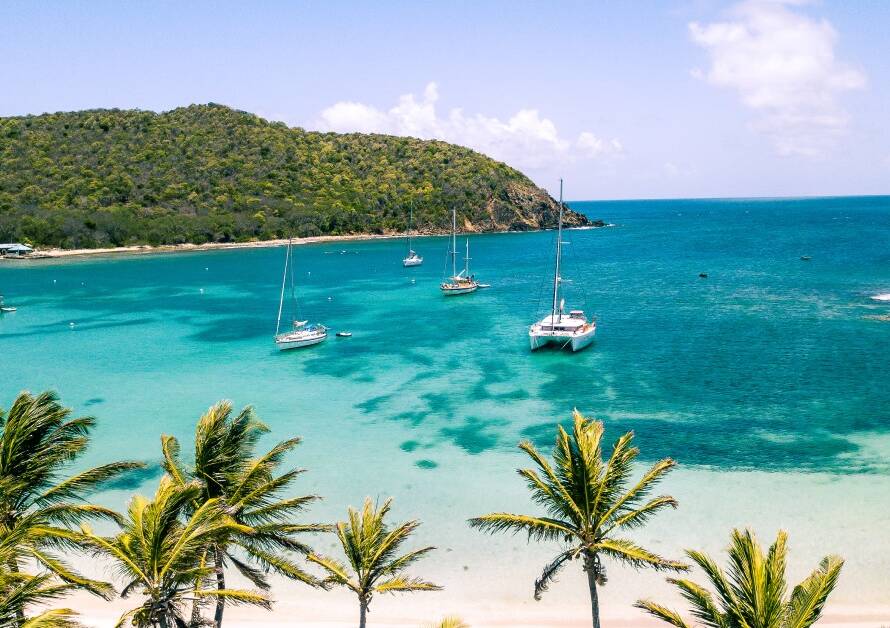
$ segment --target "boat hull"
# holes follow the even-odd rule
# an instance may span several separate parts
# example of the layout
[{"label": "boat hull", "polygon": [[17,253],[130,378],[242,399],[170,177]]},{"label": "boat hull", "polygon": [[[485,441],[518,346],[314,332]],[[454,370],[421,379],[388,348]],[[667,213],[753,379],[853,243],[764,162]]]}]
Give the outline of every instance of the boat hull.
[{"label": "boat hull", "polygon": [[282,334],[276,337],[275,341],[277,348],[281,351],[302,348],[312,346],[323,342],[327,337],[327,332],[317,334]]},{"label": "boat hull", "polygon": [[565,348],[575,352],[582,350],[588,346],[593,342],[595,335],[595,326],[590,329],[582,332],[572,333],[533,331],[529,332],[530,349],[534,351],[550,345],[560,348]]},{"label": "boat hull", "polygon": [[478,289],[478,285],[465,286],[457,287],[453,287],[442,285],[440,287],[444,296],[458,296],[474,292]]},{"label": "boat hull", "polygon": [[422,265],[423,261],[423,258],[404,258],[403,261],[403,267],[414,267]]}]

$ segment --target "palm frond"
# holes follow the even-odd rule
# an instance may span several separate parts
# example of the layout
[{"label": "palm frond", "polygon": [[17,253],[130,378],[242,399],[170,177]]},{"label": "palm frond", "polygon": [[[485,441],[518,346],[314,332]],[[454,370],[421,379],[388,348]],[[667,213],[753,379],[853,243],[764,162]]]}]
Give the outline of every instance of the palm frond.
[{"label": "palm frond", "polygon": [[162,466],[165,472],[171,476],[177,484],[184,485],[188,483],[188,473],[184,467],[180,459],[181,449],[179,442],[175,437],[167,435],[161,435],[161,444],[163,460]]},{"label": "palm frond", "polygon": [[45,611],[34,617],[26,619],[20,626],[20,628],[82,628],[82,625],[76,619],[78,615],[73,609],[64,608],[59,609],[53,609]]},{"label": "palm frond", "polygon": [[664,477],[668,473],[676,467],[676,462],[668,457],[653,464],[636,484],[624,493],[620,498],[616,499],[608,509],[602,515],[600,523],[604,524],[615,518],[620,517],[625,510],[631,510],[649,495],[654,488]]},{"label": "palm frond", "polygon": [[818,621],[828,597],[836,586],[844,563],[843,559],[837,556],[828,556],[822,560],[819,567],[802,582],[794,588],[789,602],[785,628],[808,628]]},{"label": "palm frond", "polygon": [[43,492],[40,496],[35,499],[35,503],[42,505],[50,505],[66,500],[79,500],[91,491],[101,488],[101,485],[130,470],[144,468],[146,463],[132,461],[116,462],[99,466],[80,473],[67,479]]},{"label": "palm frond", "polygon": [[331,558],[325,557],[312,553],[307,556],[307,560],[312,563],[319,565],[329,575],[326,579],[326,584],[334,584],[347,587],[357,592],[359,588],[357,584],[352,581],[347,571],[347,567],[342,563]]},{"label": "palm frond", "polygon": [[709,628],[730,628],[729,618],[720,610],[709,591],[689,580],[668,578],[667,581],[680,589],[680,593],[692,606],[691,613]]},{"label": "palm frond", "polygon": [[271,600],[266,596],[260,593],[245,590],[227,589],[210,589],[206,590],[196,590],[192,593],[197,597],[214,598],[222,598],[229,602],[241,605],[245,605],[258,606],[267,610],[271,610],[272,604]]},{"label": "palm frond", "polygon": [[543,569],[541,576],[534,582],[534,594],[533,596],[536,601],[540,600],[544,592],[548,591],[550,584],[554,581],[556,576],[566,562],[574,558],[577,554],[575,550],[569,550],[561,553]]},{"label": "palm frond", "polygon": [[373,591],[377,593],[392,593],[405,592],[428,591],[437,591],[442,590],[442,587],[433,583],[417,578],[413,578],[405,576],[396,576],[384,580],[378,583],[373,587]]},{"label": "palm frond", "polygon": [[668,507],[675,509],[679,506],[676,499],[670,496],[660,496],[651,500],[639,508],[627,511],[614,519],[604,527],[602,534],[609,534],[612,530],[624,528],[632,529],[641,527],[647,523],[650,518],[662,510]]},{"label": "palm frond", "polygon": [[506,513],[493,513],[479,517],[470,519],[470,526],[489,533],[504,532],[526,532],[530,540],[553,540],[558,541],[577,536],[577,532],[569,523],[553,519]]},{"label": "palm frond", "polygon": [[688,566],[684,563],[667,559],[645,549],[627,539],[604,539],[595,545],[595,550],[615,559],[637,568],[649,567],[658,571],[664,570],[681,571],[687,570]]},{"label": "palm frond", "polygon": [[679,614],[661,605],[649,600],[639,600],[633,605],[640,609],[657,618],[678,628],[692,628]]},{"label": "palm frond", "polygon": [[233,564],[239,573],[259,589],[263,591],[268,591],[271,586],[262,569],[254,567],[231,553],[226,553],[227,560]]}]

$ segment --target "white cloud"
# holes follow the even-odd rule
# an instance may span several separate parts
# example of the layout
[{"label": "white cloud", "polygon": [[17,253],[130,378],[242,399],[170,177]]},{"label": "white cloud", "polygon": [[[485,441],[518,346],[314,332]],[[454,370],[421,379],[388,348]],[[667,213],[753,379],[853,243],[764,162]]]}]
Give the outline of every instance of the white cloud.
[{"label": "white cloud", "polygon": [[323,110],[313,127],[325,131],[350,132],[373,132],[430,139],[438,139],[470,147],[519,168],[539,168],[582,159],[595,159],[621,153],[624,149],[618,139],[602,139],[588,131],[581,132],[574,140],[560,135],[554,123],[534,109],[520,109],[506,121],[481,114],[468,114],[458,107],[441,116],[435,107],[439,97],[437,83],[429,83],[420,98],[411,93],[401,96],[395,106],[385,111],[358,102],[339,102]]},{"label": "white cloud", "polygon": [[866,83],[866,74],[837,60],[834,52],[838,34],[828,20],[812,18],[796,10],[805,2],[799,0],[748,0],[735,6],[730,12],[731,20],[704,25],[694,22],[688,24],[692,40],[709,52],[711,65],[707,71],[693,70],[693,74],[717,86],[736,89],[745,105],[758,113],[754,128],[768,135],[780,154],[816,156],[826,153],[848,126],[849,117],[838,102],[838,96],[845,91],[863,88]]}]

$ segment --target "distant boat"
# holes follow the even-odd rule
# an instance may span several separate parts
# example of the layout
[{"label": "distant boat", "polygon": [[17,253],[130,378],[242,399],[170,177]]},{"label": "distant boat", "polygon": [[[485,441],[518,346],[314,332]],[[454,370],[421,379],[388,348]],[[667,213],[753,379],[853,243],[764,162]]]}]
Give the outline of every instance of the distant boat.
[{"label": "distant boat", "polygon": [[803,261],[809,261],[812,259],[811,256],[804,255],[799,258]]},{"label": "distant boat", "polygon": [[455,296],[475,292],[479,286],[474,277],[469,271],[469,239],[466,240],[465,268],[458,273],[456,263],[456,210],[452,209],[452,235],[450,251],[452,270],[451,276],[446,278],[440,286],[440,288],[445,296]]},{"label": "distant boat", "polygon": [[411,230],[413,219],[413,206],[409,214],[408,228],[406,233],[407,247],[408,251],[407,255],[403,260],[403,267],[413,267],[421,265],[423,262],[423,257],[419,256],[411,247]]},{"label": "distant boat", "polygon": [[[287,249],[282,282],[278,315],[274,340],[279,350],[283,350],[306,347],[317,344],[325,340],[327,336],[327,328],[319,324],[310,324],[305,320],[299,320],[295,318],[297,306],[294,279],[292,253],[292,243],[289,238]],[[285,291],[289,281],[290,288],[291,318],[291,330],[281,333],[280,328],[285,296]]]},{"label": "distant boat", "polygon": [[16,312],[16,308],[11,306],[5,306],[3,302],[3,297],[4,296],[0,295],[0,313],[12,312]]},{"label": "distant boat", "polygon": [[350,337],[352,336],[352,332],[346,331],[340,331],[336,333],[337,338],[338,337]]},{"label": "distant boat", "polygon": [[562,280],[560,276],[560,266],[562,250],[562,229],[564,208],[563,199],[563,183],[560,178],[560,190],[559,213],[551,311],[549,315],[530,326],[528,332],[531,350],[533,351],[549,344],[558,344],[562,348],[569,347],[573,352],[583,349],[593,341],[596,329],[596,321],[588,322],[583,311],[579,310],[571,310],[565,315],[565,299],[560,299],[559,290]]}]

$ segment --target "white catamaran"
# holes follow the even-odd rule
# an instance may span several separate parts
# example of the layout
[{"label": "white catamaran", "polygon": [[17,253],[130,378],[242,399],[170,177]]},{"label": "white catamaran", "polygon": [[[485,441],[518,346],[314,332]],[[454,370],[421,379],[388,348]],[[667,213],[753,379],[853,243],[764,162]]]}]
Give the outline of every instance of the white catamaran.
[{"label": "white catamaran", "polygon": [[549,344],[558,344],[562,348],[569,347],[573,351],[578,351],[586,347],[593,341],[596,329],[596,321],[588,322],[582,310],[571,310],[565,315],[565,299],[560,299],[559,290],[561,281],[560,272],[563,213],[564,207],[563,202],[562,179],[560,179],[560,194],[558,227],[552,300],[552,305],[550,314],[540,321],[530,326],[528,333],[532,351]]},{"label": "white catamaran", "polygon": [[423,262],[423,257],[418,255],[411,247],[411,230],[413,219],[413,208],[412,208],[409,215],[408,229],[406,234],[408,254],[403,260],[403,267],[413,267],[421,265]]},{"label": "white catamaran", "polygon": [[474,292],[481,286],[469,272],[469,240],[466,241],[465,268],[458,273],[456,266],[456,210],[452,209],[452,235],[450,251],[452,270],[452,274],[439,286],[445,296],[455,296]]},{"label": "white catamaran", "polygon": [[[287,248],[276,328],[276,333],[274,339],[279,350],[283,350],[306,347],[317,344],[325,340],[327,336],[327,329],[324,325],[316,324],[308,324],[308,321],[301,321],[296,319],[296,299],[294,283],[292,251],[292,244],[289,239]],[[290,287],[291,315],[291,330],[281,333],[281,322],[286,288],[288,284],[288,278]]]}]

